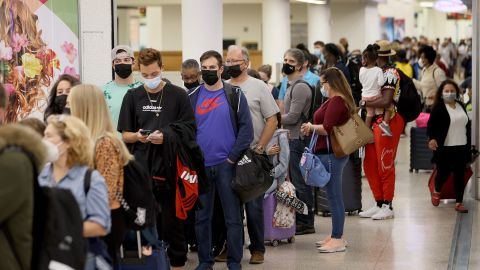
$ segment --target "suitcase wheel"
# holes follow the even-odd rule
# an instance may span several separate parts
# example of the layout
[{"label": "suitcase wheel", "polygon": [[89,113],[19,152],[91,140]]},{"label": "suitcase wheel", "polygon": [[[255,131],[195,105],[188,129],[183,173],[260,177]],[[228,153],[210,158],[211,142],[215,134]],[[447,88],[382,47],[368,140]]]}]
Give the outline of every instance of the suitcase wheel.
[{"label": "suitcase wheel", "polygon": [[323,211],[322,212],[322,217],[328,217],[329,216],[328,213],[329,212]]},{"label": "suitcase wheel", "polygon": [[277,247],[279,244],[279,240],[273,240],[269,243],[274,247]]},{"label": "suitcase wheel", "polygon": [[417,169],[416,168],[415,173],[419,173],[419,170]]},{"label": "suitcase wheel", "polygon": [[410,167],[409,172],[412,173],[413,171],[412,167],[411,169]]},{"label": "suitcase wheel", "polygon": [[295,237],[291,236],[293,237],[288,238],[288,243],[295,243]]},{"label": "suitcase wheel", "polygon": [[347,214],[348,216],[352,216],[357,215],[358,212],[356,211],[348,211]]}]

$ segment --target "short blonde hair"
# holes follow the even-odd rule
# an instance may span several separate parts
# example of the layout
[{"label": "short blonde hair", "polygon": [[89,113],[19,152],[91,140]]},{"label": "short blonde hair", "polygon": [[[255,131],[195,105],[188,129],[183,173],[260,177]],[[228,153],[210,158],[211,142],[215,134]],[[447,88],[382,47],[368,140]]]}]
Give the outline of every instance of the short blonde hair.
[{"label": "short blonde hair", "polygon": [[129,152],[124,143],[116,136],[116,132],[113,127],[112,119],[105,100],[103,92],[99,87],[89,84],[82,84],[75,86],[70,90],[69,99],[69,103],[71,111],[71,115],[77,117],[83,121],[90,130],[91,139],[95,142],[103,136],[108,136],[113,140],[120,153],[120,159],[124,166],[125,165],[134,158]]},{"label": "short blonde hair", "polygon": [[79,119],[77,117],[65,115],[53,115],[47,118],[47,123],[55,128],[62,140],[70,145],[69,149],[67,151],[67,166],[82,165],[93,167],[93,143],[89,135],[90,132],[87,126]]}]

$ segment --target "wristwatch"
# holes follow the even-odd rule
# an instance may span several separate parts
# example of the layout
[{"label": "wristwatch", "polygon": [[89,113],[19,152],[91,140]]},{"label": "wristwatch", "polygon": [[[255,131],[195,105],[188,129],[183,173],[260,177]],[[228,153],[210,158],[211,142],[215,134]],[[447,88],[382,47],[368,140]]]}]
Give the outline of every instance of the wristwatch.
[{"label": "wristwatch", "polygon": [[259,153],[263,153],[264,151],[265,150],[263,146],[259,145],[257,145],[255,149],[255,152]]}]

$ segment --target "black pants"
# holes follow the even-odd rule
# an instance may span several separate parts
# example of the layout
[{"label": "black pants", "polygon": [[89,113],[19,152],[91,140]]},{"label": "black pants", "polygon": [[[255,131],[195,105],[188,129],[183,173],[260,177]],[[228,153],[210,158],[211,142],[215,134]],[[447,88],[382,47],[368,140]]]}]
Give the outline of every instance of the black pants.
[{"label": "black pants", "polygon": [[463,200],[465,184],[464,183],[465,170],[467,162],[466,158],[467,148],[466,146],[446,146],[438,149],[438,160],[436,164],[437,174],[435,180],[435,191],[440,192],[444,184],[452,173],[454,177],[454,184],[456,199],[456,203],[461,203]]},{"label": "black pants", "polygon": [[112,221],[111,232],[105,238],[105,242],[107,243],[108,251],[114,265],[114,269],[118,269],[118,253],[124,239],[127,229],[125,217],[122,208],[116,209],[111,209],[111,223]]},{"label": "black pants", "polygon": [[183,267],[187,260],[187,249],[185,235],[185,221],[181,220],[176,217],[175,200],[175,190],[168,190],[160,191],[157,189],[155,194],[161,210],[157,216],[157,229],[160,239],[168,243],[168,248],[167,253],[172,267]]}]

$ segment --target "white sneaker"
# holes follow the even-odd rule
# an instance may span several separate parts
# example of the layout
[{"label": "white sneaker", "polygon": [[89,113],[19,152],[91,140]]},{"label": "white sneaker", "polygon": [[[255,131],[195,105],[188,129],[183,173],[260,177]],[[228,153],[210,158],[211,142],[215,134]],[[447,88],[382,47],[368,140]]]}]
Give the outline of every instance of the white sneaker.
[{"label": "white sneaker", "polygon": [[381,210],[381,208],[379,208],[375,203],[375,206],[365,211],[360,212],[359,215],[360,217],[365,218],[370,218]]},{"label": "white sneaker", "polygon": [[373,220],[381,220],[390,219],[394,217],[394,213],[393,210],[390,209],[389,205],[385,204],[383,204],[381,209],[374,215],[372,217]]}]

